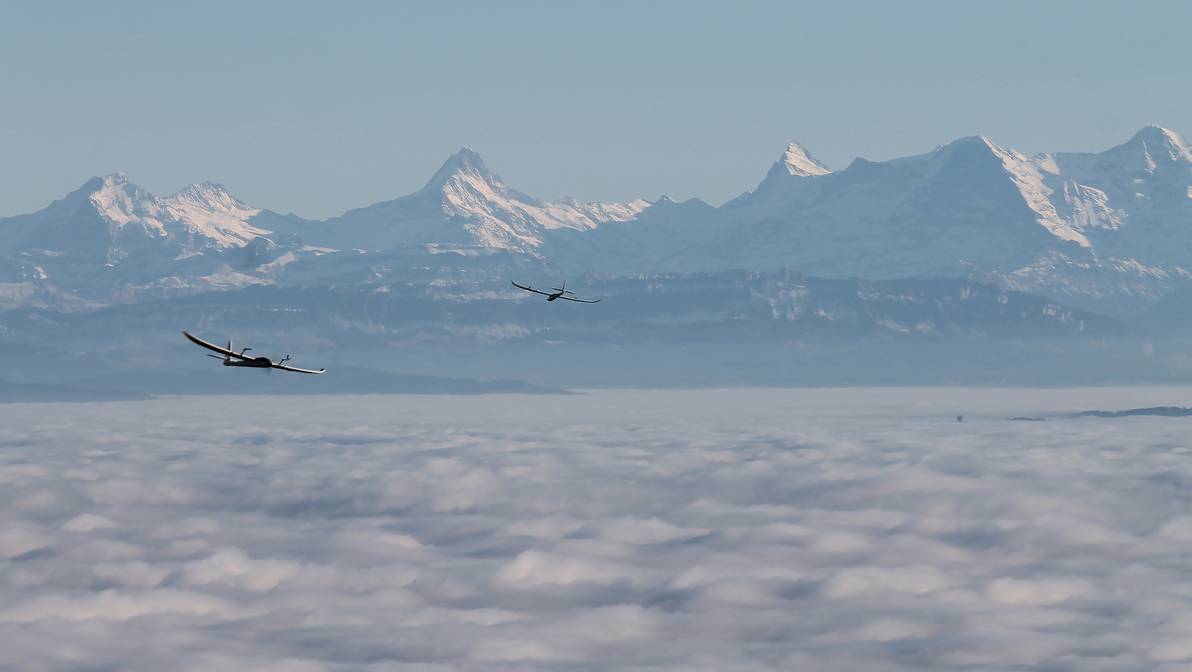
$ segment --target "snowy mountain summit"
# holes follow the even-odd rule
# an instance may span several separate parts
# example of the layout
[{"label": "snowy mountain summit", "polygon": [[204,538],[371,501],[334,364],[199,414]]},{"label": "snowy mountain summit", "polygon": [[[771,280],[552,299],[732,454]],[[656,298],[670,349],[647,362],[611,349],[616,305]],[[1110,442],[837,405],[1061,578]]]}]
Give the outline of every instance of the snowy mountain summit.
[{"label": "snowy mountain summit", "polygon": [[828,167],[814,158],[806,148],[798,142],[792,141],[778,159],[774,162],[762,181],[754,190],[747,192],[733,202],[769,201],[773,207],[782,207],[778,202],[786,200],[791,192],[804,193],[813,193],[818,191],[818,186],[813,186],[816,180],[808,178],[819,178],[833,173]]},{"label": "snowy mountain summit", "polygon": [[336,239],[341,245],[385,248],[397,245],[437,245],[491,248],[536,253],[543,243],[545,232],[556,229],[593,230],[605,222],[630,220],[649,204],[640,199],[626,203],[580,203],[571,199],[544,202],[508,187],[498,175],[490,171],[477,153],[466,146],[449,157],[421,190],[413,194],[348,212],[329,223],[337,230]]},{"label": "snowy mountain summit", "polygon": [[243,246],[255,238],[269,235],[271,231],[252,225],[251,220],[263,211],[248,206],[233,197],[220,185],[208,183],[190,185],[172,196],[160,198],[132,183],[124,173],[117,172],[90,180],[66,197],[35,213],[0,220],[0,247],[16,248],[31,247],[56,253],[100,254],[120,256],[122,250],[156,243],[193,252],[209,249],[224,249]]},{"label": "snowy mountain summit", "polygon": [[[286,250],[271,240],[281,233],[258,222],[287,223],[285,217],[243,204],[219,184],[208,182],[193,184],[168,197],[159,197],[133,183],[124,172],[90,179],[78,189],[35,213],[0,219],[0,285],[9,284],[7,294],[27,295],[31,299],[18,305],[55,305],[79,309],[97,302],[130,301],[146,293],[152,296],[237,288],[271,280],[276,257],[297,258],[305,249]],[[38,297],[54,297],[52,301],[34,300]]]},{"label": "snowy mountain summit", "polygon": [[1154,172],[1155,168],[1162,164],[1182,163],[1186,164],[1192,162],[1192,150],[1186,140],[1178,133],[1169,129],[1155,125],[1148,125],[1137,133],[1130,142],[1123,145],[1142,149],[1146,172]]},{"label": "snowy mountain summit", "polygon": [[776,165],[781,165],[786,169],[789,175],[796,176],[811,176],[822,175],[832,172],[824,164],[817,160],[798,142],[792,141],[785,151],[782,158]]}]

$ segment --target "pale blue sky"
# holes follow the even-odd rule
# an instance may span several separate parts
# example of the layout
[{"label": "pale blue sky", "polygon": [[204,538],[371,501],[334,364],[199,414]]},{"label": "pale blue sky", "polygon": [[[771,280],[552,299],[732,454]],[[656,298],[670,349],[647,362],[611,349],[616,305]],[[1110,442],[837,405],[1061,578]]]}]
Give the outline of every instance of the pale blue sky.
[{"label": "pale blue sky", "polygon": [[1160,123],[1192,136],[1192,3],[1004,2],[745,2],[650,2],[252,3],[203,1],[163,7],[151,2],[47,3],[0,1],[0,216],[36,210],[95,175],[123,169],[138,184],[164,196],[193,181],[215,179],[253,205],[319,218],[414,191],[461,145],[472,146],[511,186],[544,199],[567,195],[586,200],[698,196],[717,204],[755,185],[792,138],[836,170],[858,156],[879,160],[923,151],[961,136],[981,133],[1024,152],[1098,150],[1125,140],[1147,122]]}]

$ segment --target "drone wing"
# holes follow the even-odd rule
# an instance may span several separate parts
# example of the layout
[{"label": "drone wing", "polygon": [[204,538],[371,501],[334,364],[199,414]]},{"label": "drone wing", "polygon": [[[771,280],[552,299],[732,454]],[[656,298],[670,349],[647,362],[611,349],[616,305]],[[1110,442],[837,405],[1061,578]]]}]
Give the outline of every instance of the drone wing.
[{"label": "drone wing", "polygon": [[219,353],[224,356],[240,360],[247,360],[251,358],[223,347],[203,340],[196,337],[183,329],[182,333],[186,338],[195,344],[212,351]]},{"label": "drone wing", "polygon": [[570,301],[582,303],[597,303],[601,301],[601,299],[589,300],[577,298],[566,296],[561,296],[558,298]]},{"label": "drone wing", "polygon": [[326,369],[313,370],[294,367],[278,363],[273,363],[271,367],[287,371],[308,374],[320,374],[325,373]]},{"label": "drone wing", "polygon": [[517,283],[511,281],[514,286],[529,292],[535,293],[547,296],[551,295],[550,293],[537,290],[529,286],[524,286]]}]

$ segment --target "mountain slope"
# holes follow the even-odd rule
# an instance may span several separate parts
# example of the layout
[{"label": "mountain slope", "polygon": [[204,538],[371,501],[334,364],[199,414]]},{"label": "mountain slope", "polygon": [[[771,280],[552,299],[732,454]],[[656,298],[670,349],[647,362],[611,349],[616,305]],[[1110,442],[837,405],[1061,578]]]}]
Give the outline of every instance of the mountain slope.
[{"label": "mountain slope", "polygon": [[1101,257],[1137,259],[1147,264],[1167,264],[1192,267],[1192,154],[1186,141],[1175,132],[1156,126],[1147,126],[1125,143],[1098,154],[1058,154],[1039,157],[1037,161],[1054,193],[1052,200],[1058,212],[1089,238]]},{"label": "mountain slope", "polygon": [[[1057,249],[1079,255],[1090,246],[1087,239],[1057,215],[1037,166],[1020,154],[1001,148],[982,136],[961,139],[927,154],[878,163],[857,159],[845,171],[831,172],[796,143],[791,143],[757,188],[716,209],[696,201],[680,204],[660,200],[629,223],[605,226],[584,237],[590,239],[591,253],[576,268],[617,271],[706,271],[726,269],[770,270],[791,268],[828,277],[959,277],[979,270],[1009,272],[1030,264],[1044,253]],[[570,250],[570,260],[582,256]]]},{"label": "mountain slope", "polygon": [[1056,215],[1038,171],[1025,157],[997,146],[982,136],[961,139],[927,154],[878,163],[857,159],[846,170],[830,174],[792,176],[777,184],[773,169],[757,190],[722,207],[726,230],[710,245],[705,264],[760,269],[785,266],[834,277],[889,278],[919,276],[962,276],[979,269],[1013,270],[1034,260],[1042,251],[1058,248],[1077,252],[1089,242]]}]

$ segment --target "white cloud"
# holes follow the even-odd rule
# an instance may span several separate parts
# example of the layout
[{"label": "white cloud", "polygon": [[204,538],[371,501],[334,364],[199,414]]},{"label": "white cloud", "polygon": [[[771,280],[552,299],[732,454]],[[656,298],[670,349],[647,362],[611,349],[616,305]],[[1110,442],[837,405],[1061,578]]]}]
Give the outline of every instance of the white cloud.
[{"label": "white cloud", "polygon": [[0,558],[11,558],[35,551],[46,547],[53,543],[52,537],[38,530],[25,527],[0,528]]},{"label": "white cloud", "polygon": [[226,600],[196,592],[162,589],[150,591],[128,592],[109,590],[72,597],[57,595],[41,596],[0,610],[0,621],[12,621],[25,623],[59,619],[75,621],[102,620],[127,620],[153,614],[167,613],[217,617],[231,619],[242,617],[246,612]]},{"label": "white cloud", "polygon": [[619,517],[604,524],[602,533],[605,538],[618,543],[636,545],[657,544],[692,539],[707,534],[709,530],[678,527],[657,518],[641,519],[629,517]]},{"label": "white cloud", "polygon": [[83,513],[71,519],[62,525],[62,529],[71,532],[87,533],[97,530],[108,529],[118,527],[117,523],[103,516],[87,513]]},{"label": "white cloud", "polygon": [[1164,524],[1159,531],[1159,535],[1164,538],[1180,542],[1192,542],[1192,516],[1181,516]]},{"label": "white cloud", "polygon": [[249,558],[245,552],[236,548],[221,548],[204,558],[186,563],[180,570],[182,581],[193,586],[199,586],[211,584],[225,584],[245,590],[255,592],[272,590],[285,581],[292,579],[299,574],[300,568],[296,563],[282,560]]},{"label": "white cloud", "polygon": [[561,554],[530,550],[523,552],[499,569],[494,576],[494,585],[518,589],[534,589],[549,586],[568,586],[578,584],[613,585],[622,583],[639,584],[644,582],[644,573],[629,567],[600,559],[571,557]]},{"label": "white cloud", "polygon": [[824,583],[823,595],[832,598],[852,598],[871,595],[877,597],[884,593],[906,593],[916,595],[922,595],[941,591],[953,585],[953,581],[939,568],[928,565],[915,565],[903,567],[854,567],[841,570]]},{"label": "white cloud", "polygon": [[907,390],[604,392],[577,397],[433,397],[213,398],[77,405],[66,419],[57,405],[0,406],[0,620],[0,669],[377,671],[645,669],[664,670],[1182,669],[1192,662],[1192,580],[1185,560],[1192,529],[1185,484],[1192,482],[1185,421],[1162,418],[1053,418],[1044,423],[1009,423],[1001,418],[1091,407],[1152,405],[1179,390],[1159,390],[1085,391]]},{"label": "white cloud", "polygon": [[1045,606],[1058,604],[1075,599],[1096,597],[1096,590],[1089,581],[1078,579],[1051,579],[1023,580],[1011,578],[1001,578],[992,582],[988,589],[989,595],[995,602],[1014,605]]}]

